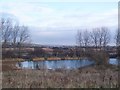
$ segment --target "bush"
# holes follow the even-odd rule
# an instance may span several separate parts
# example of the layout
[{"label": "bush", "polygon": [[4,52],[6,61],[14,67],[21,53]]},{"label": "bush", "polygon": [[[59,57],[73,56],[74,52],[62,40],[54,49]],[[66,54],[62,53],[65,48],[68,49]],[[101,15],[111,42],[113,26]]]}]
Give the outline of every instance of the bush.
[{"label": "bush", "polygon": [[91,59],[95,60],[96,64],[99,65],[107,65],[108,64],[109,56],[105,51],[91,51],[89,55]]}]

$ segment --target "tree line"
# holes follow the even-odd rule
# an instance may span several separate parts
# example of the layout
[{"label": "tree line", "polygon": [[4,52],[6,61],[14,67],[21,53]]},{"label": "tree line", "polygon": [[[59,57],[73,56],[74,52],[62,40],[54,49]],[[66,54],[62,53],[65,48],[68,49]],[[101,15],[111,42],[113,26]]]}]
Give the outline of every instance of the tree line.
[{"label": "tree line", "polygon": [[[110,44],[113,38],[111,38],[111,33],[109,28],[105,27],[96,27],[98,28],[94,28],[91,30],[86,29],[80,30],[77,31],[77,35],[75,36],[77,36],[76,41],[77,41],[77,45],[80,47],[87,47],[92,46],[96,48],[101,48],[99,49],[104,48],[105,49],[108,44]],[[116,29],[115,33],[116,34],[112,34],[112,37],[114,35],[114,41],[116,45],[116,47],[119,47],[120,45],[120,29]]]},{"label": "tree line", "polygon": [[[18,53],[19,54],[18,56],[20,57],[22,47],[24,46],[24,43],[28,42],[30,39],[29,28],[27,26],[21,25],[18,23],[14,21],[10,18],[1,18],[0,21],[0,30],[2,34],[1,33],[2,41],[2,55],[3,59],[5,57],[10,57],[14,56],[14,53]],[[11,50],[7,51],[4,49],[9,48],[10,44],[14,50],[12,52]]]},{"label": "tree line", "polygon": [[4,47],[8,44],[12,44],[14,46],[18,44],[21,45],[27,41],[27,39],[28,41],[30,36],[29,32],[28,27],[23,25],[19,25],[19,24],[12,21],[12,19],[9,19],[1,18],[0,23],[0,29],[2,32],[2,42]]},{"label": "tree line", "polygon": [[110,30],[106,27],[102,27],[98,28],[94,28],[91,30],[86,29],[84,30],[79,30],[77,33],[77,44],[81,47],[82,46],[86,47],[91,46],[93,46],[97,48],[100,47],[104,47],[105,48],[110,42],[111,37],[110,34]]},{"label": "tree line", "polygon": [[[111,34],[109,28],[105,27],[96,27],[98,28],[94,28],[91,30],[88,29],[78,30],[76,37],[77,35],[77,43],[79,47],[80,48],[77,48],[75,53],[77,57],[86,56],[90,56],[90,53],[88,51],[92,52],[91,51],[88,47],[90,47],[91,46],[96,48],[96,50],[99,49],[102,51],[105,51],[106,47],[110,42],[111,40]],[[20,49],[18,50],[21,51],[21,49],[24,45],[24,43],[28,42],[30,39],[29,28],[26,26],[18,24],[20,23],[15,23],[12,19],[8,18],[7,19],[5,18],[1,18],[0,21],[0,30],[2,33],[2,44],[3,50],[5,46],[6,48],[10,43],[15,50],[16,47]],[[119,54],[120,50],[120,29],[117,29],[116,32],[115,38],[116,44],[118,51]],[[81,47],[85,47],[83,51],[81,48]]]},{"label": "tree line", "polygon": [[[103,61],[105,61],[100,63],[107,63],[108,61],[109,56],[107,52],[106,51],[107,46],[111,43],[112,39],[111,36],[110,29],[106,27],[96,27],[98,28],[94,28],[90,30],[86,29],[80,30],[79,29],[76,36],[78,37],[76,38],[79,49],[78,51],[78,49],[76,50],[80,53],[77,53],[79,57],[87,57],[94,58],[92,59],[99,61],[97,62]],[[117,29],[114,37],[114,40],[116,44],[118,55],[119,58],[120,56],[120,29]],[[93,48],[97,50],[95,52],[95,50],[88,48],[90,47],[94,47]]]}]

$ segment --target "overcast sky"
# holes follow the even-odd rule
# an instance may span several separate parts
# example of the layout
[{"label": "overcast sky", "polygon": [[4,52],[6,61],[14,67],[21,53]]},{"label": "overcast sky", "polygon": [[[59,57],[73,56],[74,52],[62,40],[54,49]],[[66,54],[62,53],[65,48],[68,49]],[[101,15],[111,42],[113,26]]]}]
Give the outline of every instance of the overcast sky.
[{"label": "overcast sky", "polygon": [[0,0],[0,17],[10,17],[17,21],[21,24],[27,25],[30,29],[31,38],[33,43],[38,43],[43,45],[47,44],[48,45],[75,45],[76,43],[76,37],[77,30],[84,28],[91,28],[104,26],[108,27],[112,30],[115,30],[117,27],[118,23],[117,18],[118,20],[118,4],[117,0],[111,0],[107,1],[95,2],[95,0],[92,0],[88,2],[87,0],[82,1],[74,0],[70,0],[68,3],[68,0],[64,1],[56,0],[51,0],[51,2],[46,0],[21,0]]}]

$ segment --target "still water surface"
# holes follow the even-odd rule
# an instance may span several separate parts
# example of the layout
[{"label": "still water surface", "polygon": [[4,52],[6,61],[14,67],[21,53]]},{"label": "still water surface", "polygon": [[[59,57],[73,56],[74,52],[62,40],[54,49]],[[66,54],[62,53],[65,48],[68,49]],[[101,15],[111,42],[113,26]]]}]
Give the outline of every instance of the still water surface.
[{"label": "still water surface", "polygon": [[118,65],[118,59],[114,58],[110,58],[109,60],[109,64]]},{"label": "still water surface", "polygon": [[[17,63],[17,67],[19,67],[25,69],[54,69],[52,70],[59,69],[77,69],[83,67],[90,66],[88,65],[93,65],[94,63],[94,61],[85,59],[83,60],[57,60],[47,61],[49,60],[43,61],[26,61]],[[118,60],[114,58],[112,58],[109,60],[109,64],[119,65],[118,64]]]}]

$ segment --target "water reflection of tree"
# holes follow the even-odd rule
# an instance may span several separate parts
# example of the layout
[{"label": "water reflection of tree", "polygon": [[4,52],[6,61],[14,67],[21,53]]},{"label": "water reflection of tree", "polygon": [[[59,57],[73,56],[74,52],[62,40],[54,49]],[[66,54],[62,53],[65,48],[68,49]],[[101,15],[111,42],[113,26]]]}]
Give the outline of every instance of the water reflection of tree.
[{"label": "water reflection of tree", "polygon": [[36,69],[39,69],[39,63],[38,62],[34,62],[33,66],[35,70]]},{"label": "water reflection of tree", "polygon": [[23,67],[23,66],[20,61],[18,64],[19,67]]}]

